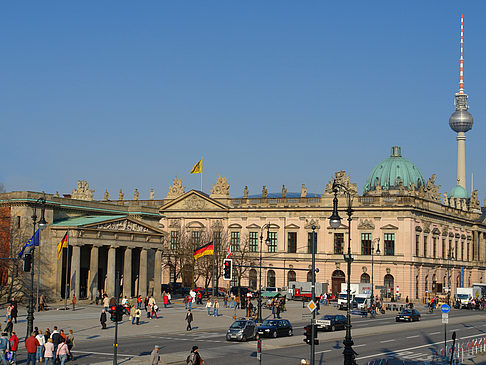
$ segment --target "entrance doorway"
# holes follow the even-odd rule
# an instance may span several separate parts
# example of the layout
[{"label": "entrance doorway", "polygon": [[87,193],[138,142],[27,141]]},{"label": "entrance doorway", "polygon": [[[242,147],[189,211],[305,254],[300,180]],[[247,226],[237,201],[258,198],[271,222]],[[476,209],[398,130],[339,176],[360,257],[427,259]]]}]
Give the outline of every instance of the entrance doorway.
[{"label": "entrance doorway", "polygon": [[331,290],[332,294],[336,296],[340,293],[341,289],[341,284],[345,282],[345,275],[343,271],[339,270],[335,270],[332,274],[331,281]]}]

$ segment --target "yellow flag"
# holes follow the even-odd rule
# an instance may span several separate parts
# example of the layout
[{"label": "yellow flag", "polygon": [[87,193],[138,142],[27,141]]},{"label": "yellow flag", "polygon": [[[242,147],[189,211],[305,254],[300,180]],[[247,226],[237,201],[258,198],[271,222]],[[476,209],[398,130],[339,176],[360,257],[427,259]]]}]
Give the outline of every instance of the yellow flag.
[{"label": "yellow flag", "polygon": [[202,173],[203,167],[203,158],[201,158],[193,167],[191,171],[190,172],[191,174]]}]

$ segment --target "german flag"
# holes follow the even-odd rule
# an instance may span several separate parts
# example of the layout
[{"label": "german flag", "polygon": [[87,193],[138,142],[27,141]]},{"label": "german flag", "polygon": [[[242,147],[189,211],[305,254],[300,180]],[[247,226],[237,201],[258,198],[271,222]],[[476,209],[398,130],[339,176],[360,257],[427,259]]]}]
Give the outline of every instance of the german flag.
[{"label": "german flag", "polygon": [[196,260],[201,257],[208,255],[213,255],[214,251],[213,242],[210,242],[205,245],[199,248],[194,251],[194,259]]},{"label": "german flag", "polygon": [[68,243],[68,232],[66,232],[62,239],[58,244],[57,246],[57,250],[58,254],[57,255],[57,259],[60,260],[63,248],[67,247]]}]

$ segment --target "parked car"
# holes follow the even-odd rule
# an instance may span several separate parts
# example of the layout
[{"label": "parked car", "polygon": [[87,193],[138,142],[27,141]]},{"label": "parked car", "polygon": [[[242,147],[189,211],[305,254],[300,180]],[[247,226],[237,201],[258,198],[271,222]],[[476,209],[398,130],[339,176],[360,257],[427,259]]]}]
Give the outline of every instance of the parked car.
[{"label": "parked car", "polygon": [[292,336],[293,332],[292,326],[288,320],[282,319],[275,319],[273,320],[267,320],[263,321],[262,325],[258,327],[258,335],[266,337],[271,337],[275,338],[279,336]]},{"label": "parked car", "polygon": [[337,329],[345,329],[345,326],[347,322],[347,320],[346,316],[342,315],[326,315],[322,317],[317,321],[317,330],[325,330],[334,331]]},{"label": "parked car", "polygon": [[247,319],[243,318],[237,320],[232,323],[227,332],[226,337],[227,341],[235,340],[242,341],[246,341],[256,337],[257,329],[256,323],[252,320]]},{"label": "parked car", "polygon": [[419,321],[421,316],[419,312],[415,309],[403,309],[396,317],[396,322],[403,321],[407,321],[411,322],[417,320],[415,321]]}]

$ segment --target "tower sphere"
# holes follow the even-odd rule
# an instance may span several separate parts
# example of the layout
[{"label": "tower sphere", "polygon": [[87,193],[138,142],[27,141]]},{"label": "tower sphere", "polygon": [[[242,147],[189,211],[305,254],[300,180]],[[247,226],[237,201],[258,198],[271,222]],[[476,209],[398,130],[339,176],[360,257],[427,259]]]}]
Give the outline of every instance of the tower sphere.
[{"label": "tower sphere", "polygon": [[471,114],[466,110],[457,110],[451,114],[449,121],[449,124],[452,130],[456,132],[466,132],[472,129],[473,123],[473,118]]}]

